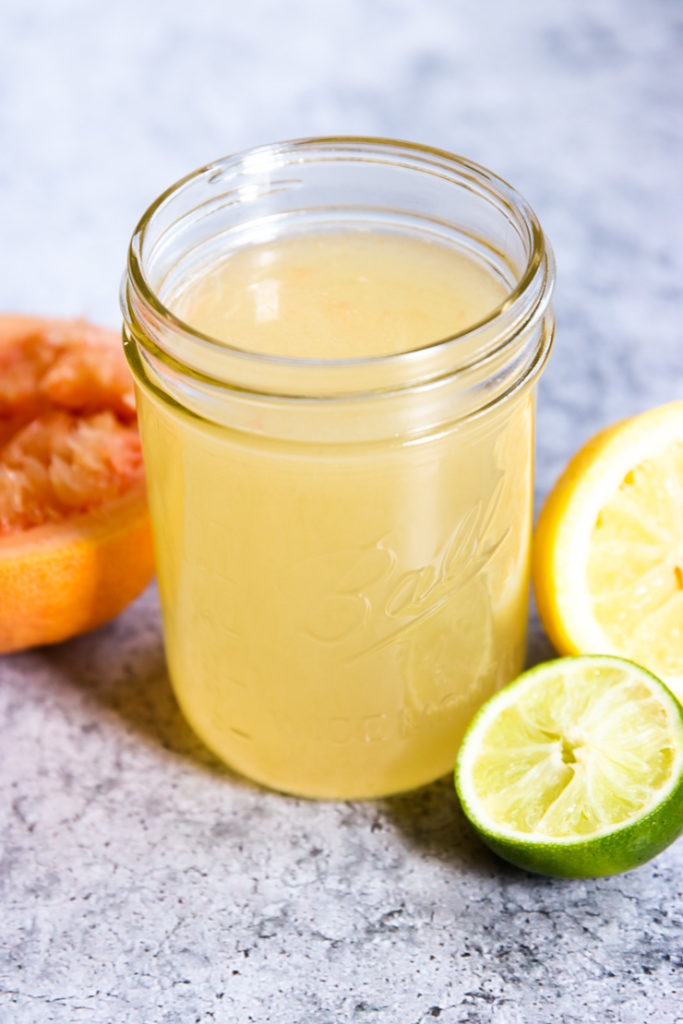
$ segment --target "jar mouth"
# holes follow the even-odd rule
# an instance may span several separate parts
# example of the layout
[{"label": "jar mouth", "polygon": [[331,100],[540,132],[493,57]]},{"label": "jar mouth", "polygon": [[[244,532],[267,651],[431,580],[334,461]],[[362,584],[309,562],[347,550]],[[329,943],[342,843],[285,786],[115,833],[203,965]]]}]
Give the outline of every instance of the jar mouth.
[{"label": "jar mouth", "polygon": [[[546,314],[554,280],[554,263],[551,249],[532,208],[510,184],[478,164],[435,147],[375,137],[334,136],[300,139],[261,146],[214,161],[178,180],[151,204],[137,224],[130,243],[121,299],[128,337],[177,372],[240,390],[283,397],[333,397],[401,390],[454,374],[466,376],[477,370],[499,374],[498,355]],[[290,193],[296,197],[310,168],[325,170],[333,165],[372,166],[376,173],[397,176],[395,193],[402,196],[406,214],[405,182],[421,178],[442,195],[420,218],[421,228],[439,237],[450,225],[442,213],[444,199],[455,185],[477,197],[490,220],[494,211],[519,251],[505,298],[476,323],[408,350],[378,355],[324,358],[266,353],[240,347],[207,335],[179,317],[160,298],[157,278],[173,262],[172,252],[197,244],[197,227],[221,217],[226,223],[236,210],[244,210],[242,226],[268,220],[277,238],[278,202]],[[463,236],[473,248],[481,243],[476,230],[464,229]],[[547,341],[543,358],[532,359],[534,374],[542,367],[551,341]]]}]

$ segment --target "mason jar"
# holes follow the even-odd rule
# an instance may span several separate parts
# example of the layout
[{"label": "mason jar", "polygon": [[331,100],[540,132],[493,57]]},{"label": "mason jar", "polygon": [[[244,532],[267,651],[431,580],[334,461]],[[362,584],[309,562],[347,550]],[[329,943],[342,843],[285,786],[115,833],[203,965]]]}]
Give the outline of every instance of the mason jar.
[{"label": "mason jar", "polygon": [[[485,169],[448,152],[398,141],[322,137],[266,146],[213,162],[167,189],[144,214],[132,237],[122,295],[125,349],[136,381],[169,674],[180,706],[199,737],[235,770],[271,788],[323,799],[373,797],[416,787],[451,771],[463,731],[481,702],[521,671],[525,655],[532,500],[535,386],[553,340],[553,253],[533,212],[516,191]],[[208,335],[173,311],[172,296],[232,253],[294,237],[374,231],[390,241],[412,238],[461,253],[497,280],[502,298],[474,324],[391,354],[293,355],[259,351],[244,335],[234,342]]]}]

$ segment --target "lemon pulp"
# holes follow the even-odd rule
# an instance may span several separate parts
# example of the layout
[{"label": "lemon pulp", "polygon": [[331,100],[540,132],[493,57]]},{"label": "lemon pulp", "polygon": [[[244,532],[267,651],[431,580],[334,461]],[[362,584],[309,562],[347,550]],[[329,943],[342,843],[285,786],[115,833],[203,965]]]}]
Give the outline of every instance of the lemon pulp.
[{"label": "lemon pulp", "polygon": [[683,679],[683,442],[672,444],[657,456],[644,461],[627,474],[614,496],[602,509],[592,532],[587,570],[588,587],[596,620],[617,649],[625,652],[637,662],[649,665],[655,673],[665,678],[675,677]]}]

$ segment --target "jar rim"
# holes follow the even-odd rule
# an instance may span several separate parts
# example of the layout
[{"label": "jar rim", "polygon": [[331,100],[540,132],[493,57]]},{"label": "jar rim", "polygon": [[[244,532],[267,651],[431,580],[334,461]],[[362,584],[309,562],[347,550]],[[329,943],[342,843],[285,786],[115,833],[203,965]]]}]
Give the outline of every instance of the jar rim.
[{"label": "jar rim", "polygon": [[[447,346],[451,347],[504,320],[506,315],[528,291],[545,258],[552,256],[546,237],[533,210],[520,193],[504,179],[471,160],[437,147],[384,137],[340,135],[336,136],[307,137],[262,145],[222,157],[187,174],[168,187],[145,211],[136,225],[128,248],[127,275],[141,301],[154,315],[203,346],[211,346],[257,364],[285,368],[324,367],[333,371],[335,367],[378,367],[405,364],[413,358]],[[218,339],[197,329],[175,314],[161,299],[149,281],[144,269],[143,246],[154,219],[167,202],[203,177],[215,182],[225,170],[246,163],[277,168],[277,158],[299,154],[302,161],[307,155],[331,146],[336,150],[332,159],[344,159],[344,153],[352,153],[370,156],[388,157],[392,154],[412,158],[416,165],[415,169],[437,173],[441,170],[456,169],[487,189],[516,221],[526,229],[529,241],[527,262],[516,282],[499,303],[477,321],[459,330],[412,348],[389,354],[327,358],[304,356],[279,355],[241,347]]]},{"label": "jar rim", "polygon": [[[139,380],[202,418],[228,422],[232,408],[248,403],[256,412],[251,425],[298,411],[299,433],[335,433],[326,413],[351,407],[362,418],[369,432],[394,422],[403,431],[408,408],[416,412],[426,399],[440,422],[477,416],[530,386],[541,372],[553,343],[554,322],[550,300],[554,283],[553,252],[531,207],[513,187],[484,167],[441,149],[397,140],[357,136],[328,136],[262,145],[212,162],[172,184],[142,215],[131,240],[121,294],[125,343],[132,368]],[[161,282],[177,263],[177,252],[198,255],[206,238],[221,239],[221,230],[202,235],[208,223],[219,225],[245,202],[267,198],[255,215],[237,222],[246,233],[261,225],[278,237],[278,210],[308,217],[306,210],[332,217],[348,223],[368,218],[368,225],[380,224],[387,213],[392,230],[418,230],[450,240],[453,235],[493,264],[509,284],[506,297],[479,322],[445,338],[392,354],[330,359],[278,355],[231,346],[192,327],[168,310],[145,273],[162,264]],[[367,167],[376,177],[385,165],[390,179],[408,182],[408,201],[400,191],[397,205],[379,199],[370,204],[325,202],[311,208],[287,205],[290,192],[308,184],[307,175],[324,175],[324,164],[336,165],[355,162],[352,177]],[[468,192],[486,218],[494,217],[514,241],[494,243],[488,233],[494,229],[449,213],[447,197],[452,186]],[[420,208],[420,188],[432,196],[426,207]]]}]

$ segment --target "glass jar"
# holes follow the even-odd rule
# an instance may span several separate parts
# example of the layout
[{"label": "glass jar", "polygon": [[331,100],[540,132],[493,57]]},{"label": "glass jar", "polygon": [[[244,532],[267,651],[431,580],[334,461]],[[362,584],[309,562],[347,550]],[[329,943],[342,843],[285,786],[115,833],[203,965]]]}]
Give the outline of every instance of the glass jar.
[{"label": "glass jar", "polygon": [[[125,348],[136,379],[169,672],[182,712],[205,743],[239,772],[275,789],[315,797],[352,798],[384,795],[422,785],[451,770],[462,733],[479,704],[521,670],[525,652],[532,503],[534,387],[552,344],[554,323],[550,301],[554,275],[553,256],[533,211],[511,187],[484,169],[449,153],[402,142],[330,137],[271,145],[221,160],[182,179],[150,206],[133,233],[122,297]],[[296,233],[356,228],[403,233],[459,249],[504,282],[506,299],[473,327],[418,349],[389,356],[346,359],[285,358],[232,347],[202,334],[172,314],[163,300],[177,284],[235,248]]]}]

